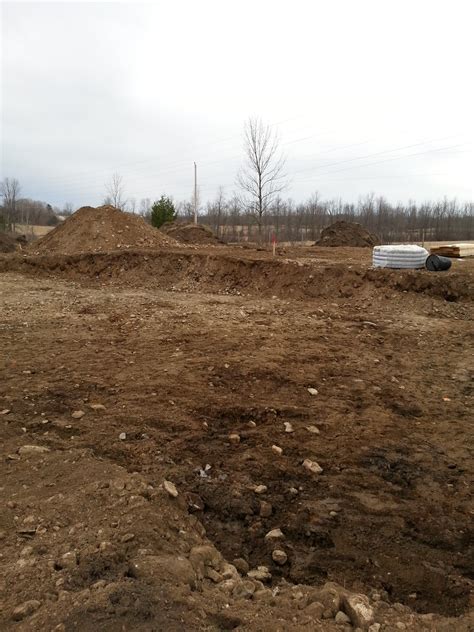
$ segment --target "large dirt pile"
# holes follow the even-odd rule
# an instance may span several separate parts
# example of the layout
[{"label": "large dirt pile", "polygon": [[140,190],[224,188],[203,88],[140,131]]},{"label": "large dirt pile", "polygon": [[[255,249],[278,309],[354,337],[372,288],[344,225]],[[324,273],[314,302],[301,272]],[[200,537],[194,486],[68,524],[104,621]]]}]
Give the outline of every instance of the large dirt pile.
[{"label": "large dirt pile", "polygon": [[188,223],[182,222],[166,222],[161,228],[162,231],[179,242],[184,243],[198,245],[219,245],[223,243],[221,240],[219,240],[210,228],[201,224]]},{"label": "large dirt pile", "polygon": [[58,253],[75,254],[85,252],[99,252],[119,249],[154,248],[165,246],[178,246],[177,242],[146,223],[141,217],[121,211],[112,206],[84,207],[79,209],[69,218],[49,233],[30,246],[30,250],[40,254]]},{"label": "large dirt pile", "polygon": [[381,243],[378,236],[367,231],[363,226],[358,223],[349,222],[344,220],[339,220],[330,225],[323,230],[320,238],[315,245],[319,246],[336,247],[340,246],[361,247],[372,247]]}]

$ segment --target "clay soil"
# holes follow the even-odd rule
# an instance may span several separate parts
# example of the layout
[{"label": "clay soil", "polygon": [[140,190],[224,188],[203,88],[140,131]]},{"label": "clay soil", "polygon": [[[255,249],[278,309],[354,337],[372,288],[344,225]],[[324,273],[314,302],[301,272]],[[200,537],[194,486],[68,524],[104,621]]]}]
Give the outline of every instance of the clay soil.
[{"label": "clay soil", "polygon": [[320,239],[316,243],[317,246],[330,247],[371,247],[381,244],[380,239],[377,235],[371,233],[360,224],[343,220],[339,220],[323,229]]},{"label": "clay soil", "polygon": [[173,222],[166,222],[159,230],[181,243],[196,245],[221,245],[223,242],[217,238],[217,237],[209,227],[201,224],[188,223],[180,221]]},{"label": "clay soil", "polygon": [[110,205],[98,207],[82,207],[55,228],[30,245],[29,251],[37,254],[60,253],[67,254],[85,252],[99,252],[111,250],[126,250],[136,248],[154,248],[172,245],[176,247],[177,243],[172,237],[168,237],[145,222],[143,218],[137,215],[124,212]]},{"label": "clay soil", "polygon": [[[474,261],[455,262],[448,273],[370,270],[370,250],[341,248],[294,248],[273,259],[268,252],[199,248],[38,256],[4,255],[0,258],[0,320],[2,347],[0,370],[1,486],[1,630],[354,630],[355,622],[337,624],[327,611],[318,613],[308,594],[327,582],[368,597],[380,630],[471,630],[474,577],[472,474]],[[230,562],[240,557],[252,568],[267,566],[272,576],[252,600],[225,593],[217,577],[198,580],[186,567],[195,547],[211,543]],[[164,479],[174,482],[180,495],[172,499],[161,487]],[[271,559],[274,548],[284,549],[289,560],[281,566]],[[264,535],[277,527],[284,533],[276,548]],[[317,462],[323,470],[318,475],[302,467],[305,458]],[[27,615],[13,610],[31,600]],[[24,445],[45,447],[48,451],[31,453]]]}]

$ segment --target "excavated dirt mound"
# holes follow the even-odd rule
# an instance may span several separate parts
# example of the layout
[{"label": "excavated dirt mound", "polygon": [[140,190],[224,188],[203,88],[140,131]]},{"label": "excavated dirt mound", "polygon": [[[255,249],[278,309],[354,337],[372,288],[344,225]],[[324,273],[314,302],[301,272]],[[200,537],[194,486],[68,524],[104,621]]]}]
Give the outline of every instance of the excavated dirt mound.
[{"label": "excavated dirt mound", "polygon": [[316,242],[316,246],[336,247],[340,246],[363,247],[372,247],[381,243],[378,236],[369,232],[361,224],[341,220],[335,222],[327,227],[322,231],[320,239]]},{"label": "excavated dirt mound", "polygon": [[146,223],[141,217],[121,211],[111,206],[95,207],[82,207],[69,218],[46,235],[33,244],[30,249],[38,254],[55,253],[75,254],[85,252],[99,252],[119,249],[148,248],[179,245],[172,237],[168,237]]},{"label": "excavated dirt mound", "polygon": [[272,258],[261,252],[251,257],[222,248],[217,251],[173,250],[157,252],[136,250],[132,251],[100,253],[84,253],[69,255],[55,254],[38,256],[12,255],[0,257],[0,273],[16,271],[27,274],[60,276],[72,280],[89,280],[95,282],[137,286],[184,292],[206,292],[252,296],[275,296],[301,300],[309,300],[320,297],[335,298],[347,298],[378,293],[383,299],[389,292],[417,294],[443,299],[448,302],[471,302],[474,296],[474,278],[470,264],[457,265],[449,273],[434,274],[424,270],[373,270],[354,262],[350,267],[340,262],[300,261]]},{"label": "excavated dirt mound", "polygon": [[178,242],[199,245],[219,245],[223,243],[221,240],[219,240],[210,228],[200,224],[176,222],[167,222],[160,228],[163,232],[177,240]]}]

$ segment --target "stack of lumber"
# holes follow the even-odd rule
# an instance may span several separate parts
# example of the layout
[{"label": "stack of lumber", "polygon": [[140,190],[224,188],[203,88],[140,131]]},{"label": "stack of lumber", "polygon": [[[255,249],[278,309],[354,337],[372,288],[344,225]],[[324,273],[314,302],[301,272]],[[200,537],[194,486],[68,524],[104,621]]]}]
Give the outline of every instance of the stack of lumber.
[{"label": "stack of lumber", "polygon": [[442,245],[430,248],[430,253],[448,257],[456,258],[460,258],[474,256],[474,243],[457,243],[459,244]]}]

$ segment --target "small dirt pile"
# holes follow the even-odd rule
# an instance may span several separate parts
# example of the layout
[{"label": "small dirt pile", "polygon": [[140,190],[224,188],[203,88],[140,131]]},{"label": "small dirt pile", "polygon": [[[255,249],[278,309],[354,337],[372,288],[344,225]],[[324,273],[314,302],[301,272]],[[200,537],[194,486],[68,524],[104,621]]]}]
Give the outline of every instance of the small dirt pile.
[{"label": "small dirt pile", "polygon": [[372,247],[381,243],[378,236],[367,231],[363,226],[358,223],[349,222],[344,220],[339,220],[330,225],[323,230],[320,239],[314,244],[317,246],[338,247],[338,246],[361,247]]},{"label": "small dirt pile", "polygon": [[0,253],[7,253],[14,252],[17,246],[17,242],[14,237],[7,233],[0,232]]},{"label": "small dirt pile", "polygon": [[219,240],[210,228],[204,225],[191,223],[179,222],[167,222],[161,227],[161,231],[165,233],[179,242],[196,245],[222,245],[223,241]]},{"label": "small dirt pile", "polygon": [[166,236],[156,229],[149,225],[139,216],[124,212],[112,206],[84,207],[79,209],[69,218],[53,230],[30,246],[30,250],[40,254],[58,253],[73,254],[88,252],[102,252],[120,249],[153,248],[179,245],[173,238]]}]

